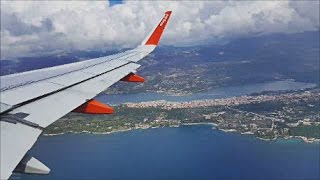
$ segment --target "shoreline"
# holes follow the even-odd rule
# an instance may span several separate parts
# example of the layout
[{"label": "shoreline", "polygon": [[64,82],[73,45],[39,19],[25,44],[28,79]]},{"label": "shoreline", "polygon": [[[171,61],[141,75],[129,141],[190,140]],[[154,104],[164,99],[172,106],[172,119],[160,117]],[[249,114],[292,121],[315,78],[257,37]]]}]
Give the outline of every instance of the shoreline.
[{"label": "shoreline", "polygon": [[[305,143],[320,143],[320,139],[313,138],[309,138],[302,136],[290,136],[280,137],[280,136],[272,138],[273,139],[268,139],[260,137],[254,136],[254,133],[249,131],[243,133],[239,132],[235,129],[222,129],[216,128],[218,124],[212,123],[181,123],[183,124],[165,126],[163,127],[174,128],[178,128],[181,126],[192,126],[205,125],[214,127],[211,129],[221,131],[225,133],[238,133],[241,135],[248,135],[263,141],[276,141],[282,139],[286,140],[295,139],[300,139]],[[124,129],[121,129],[108,132],[94,132],[86,131],[76,132],[70,131],[62,133],[48,134],[42,134],[42,136],[46,136],[48,137],[52,136],[56,136],[68,134],[84,134],[103,135],[107,135],[115,133],[118,133],[142,129],[140,130],[149,129],[162,128],[162,126],[145,126],[141,127],[136,127]]]},{"label": "shoreline", "polygon": [[[241,86],[236,84],[234,85],[219,85],[203,89],[195,90],[196,91],[188,90],[176,91],[168,89],[166,90],[147,89],[142,91],[126,92],[128,91],[114,91],[110,92],[106,91],[102,94],[105,95],[122,95],[140,93],[156,93],[169,96],[175,96],[179,97],[193,95],[198,93],[202,93],[210,91],[215,89],[232,87],[236,87]],[[245,85],[261,84],[265,83],[282,82],[295,82],[299,83],[312,84],[312,87],[306,87],[301,89],[289,90],[291,89],[285,90],[268,90],[265,92],[285,91],[298,91],[306,89],[311,89],[316,88],[320,85],[319,84],[301,81],[297,81],[293,79],[287,78],[282,79],[268,80],[254,83],[246,83]]]}]

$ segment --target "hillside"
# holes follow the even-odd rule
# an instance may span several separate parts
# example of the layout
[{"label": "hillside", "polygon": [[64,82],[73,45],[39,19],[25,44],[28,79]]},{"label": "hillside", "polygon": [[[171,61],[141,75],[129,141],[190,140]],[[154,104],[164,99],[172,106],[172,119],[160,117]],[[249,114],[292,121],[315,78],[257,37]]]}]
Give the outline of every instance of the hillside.
[{"label": "hillside", "polygon": [[[139,84],[118,83],[107,91],[116,93],[127,92],[156,91],[162,91],[174,93],[184,93],[204,91],[214,87],[229,86],[259,82],[287,79],[292,79],[298,81],[315,83],[319,84],[319,31],[315,32],[307,32],[295,34],[281,34],[267,35],[256,37],[249,37],[235,40],[223,45],[210,45],[190,47],[159,47],[149,56],[145,60],[141,61],[142,66],[139,73],[147,79],[143,85]],[[33,57],[23,58],[16,60],[1,60],[1,75],[47,67],[93,58],[115,53],[116,51],[110,52],[77,52],[54,55],[43,57]]]}]

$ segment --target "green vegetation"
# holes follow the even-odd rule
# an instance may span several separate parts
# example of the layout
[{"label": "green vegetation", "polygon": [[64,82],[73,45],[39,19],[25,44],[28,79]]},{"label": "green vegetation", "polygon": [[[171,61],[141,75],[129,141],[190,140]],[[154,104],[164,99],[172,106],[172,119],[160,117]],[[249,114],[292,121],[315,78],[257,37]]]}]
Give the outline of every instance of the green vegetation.
[{"label": "green vegetation", "polygon": [[[298,98],[289,98],[285,99],[273,98],[274,100],[263,101],[250,104],[242,104],[226,106],[183,107],[179,108],[164,108],[160,106],[156,107],[130,107],[123,105],[115,107],[116,113],[111,115],[91,115],[71,113],[59,120],[45,129],[44,134],[54,134],[72,132],[111,133],[112,132],[128,130],[139,128],[144,128],[170,126],[177,126],[186,123],[212,123],[216,124],[217,128],[227,130],[233,129],[242,133],[250,133],[260,138],[267,139],[273,139],[277,137],[302,136],[309,138],[315,138],[320,139],[320,117],[319,110],[320,104],[318,100],[320,94],[315,89],[307,92],[307,96],[293,96]],[[306,93],[302,91],[296,93]]]},{"label": "green vegetation", "polygon": [[303,136],[309,138],[315,138],[320,139],[320,125],[299,125],[299,126],[291,128],[290,129],[290,135],[295,136]]},{"label": "green vegetation", "polygon": [[116,113],[111,115],[90,115],[74,113],[71,113],[56,122],[45,129],[45,134],[55,134],[69,132],[79,132],[86,131],[98,133],[109,132],[134,128],[138,127],[141,128],[153,127],[166,126],[177,125],[183,122],[188,123],[209,122],[213,121],[204,120],[202,114],[211,110],[212,113],[213,108],[203,108],[177,109],[167,110],[159,108],[129,108],[125,106],[115,106]]}]

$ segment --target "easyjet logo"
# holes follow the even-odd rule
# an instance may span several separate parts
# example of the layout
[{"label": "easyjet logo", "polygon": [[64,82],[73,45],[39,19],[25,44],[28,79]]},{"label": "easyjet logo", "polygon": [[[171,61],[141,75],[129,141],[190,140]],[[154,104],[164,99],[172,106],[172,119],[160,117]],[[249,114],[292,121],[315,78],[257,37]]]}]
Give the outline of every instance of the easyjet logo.
[{"label": "easyjet logo", "polygon": [[166,14],[165,15],[161,22],[160,21],[160,26],[162,26],[167,20],[169,16],[170,15]]}]

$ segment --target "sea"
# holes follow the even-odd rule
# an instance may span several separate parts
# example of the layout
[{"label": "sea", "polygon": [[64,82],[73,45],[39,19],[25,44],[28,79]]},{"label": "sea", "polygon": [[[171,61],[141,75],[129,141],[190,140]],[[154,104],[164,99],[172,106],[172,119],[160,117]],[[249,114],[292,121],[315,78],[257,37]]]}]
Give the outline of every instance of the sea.
[{"label": "sea", "polygon": [[[107,135],[79,134],[67,134],[56,136],[40,136],[38,140],[29,153],[47,165],[51,170],[50,175],[37,175],[15,174],[10,179],[33,180],[47,179],[51,180],[86,179],[121,180],[125,179],[142,180],[181,180],[202,180],[226,179],[261,180],[315,180],[320,179],[320,143],[306,143],[299,139],[280,139],[268,141],[258,139],[251,135],[243,135],[238,133],[220,131],[209,125],[194,125],[188,126],[157,128],[114,133]],[[248,85],[250,86],[221,88],[206,93],[201,93],[185,96],[171,96],[163,94],[151,93],[144,94],[104,95],[99,98],[112,104],[117,104],[127,102],[139,102],[149,100],[166,100],[177,101],[190,100],[229,97],[274,90],[294,90],[308,88],[315,86],[314,84],[302,83],[287,81],[278,81]]]}]

